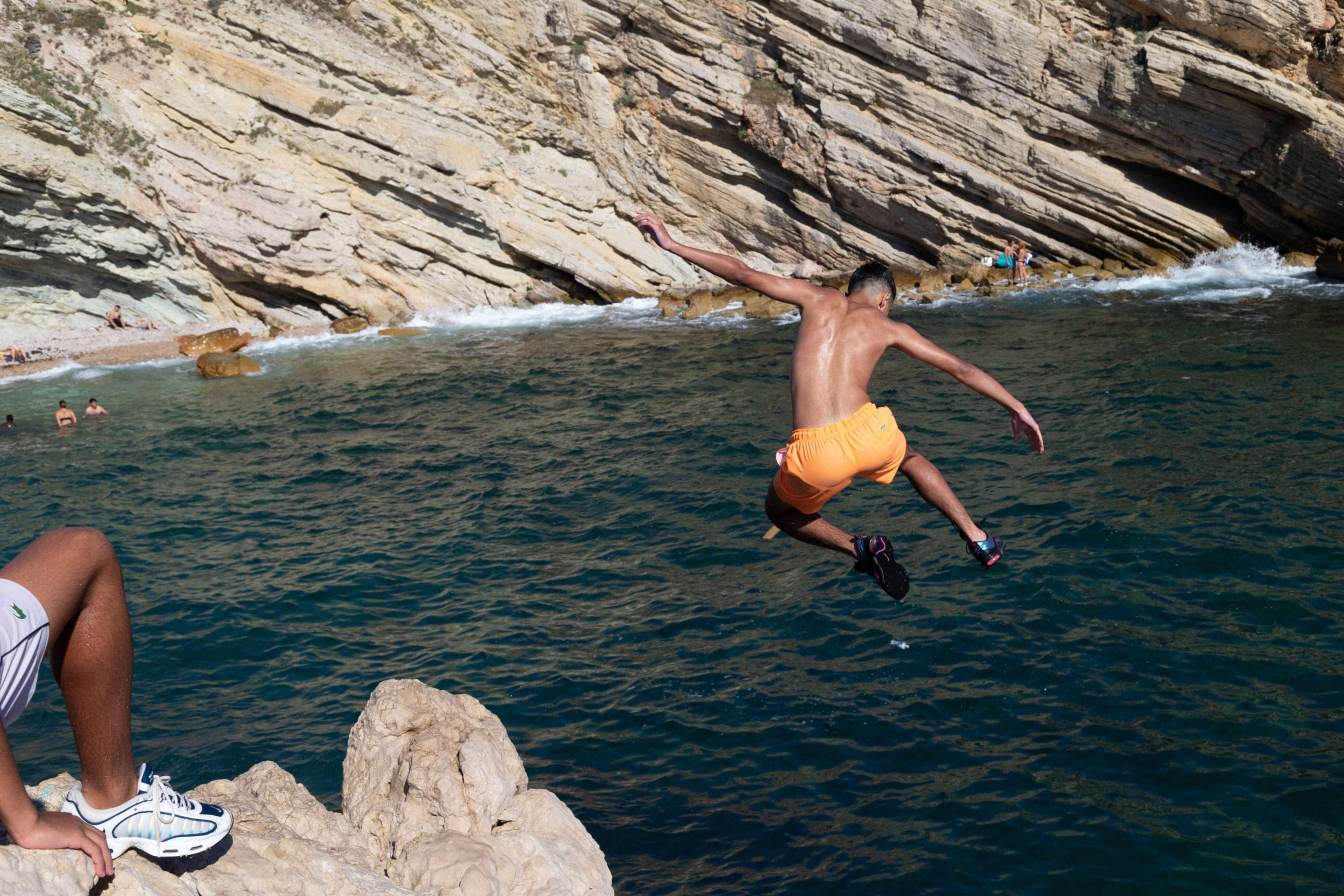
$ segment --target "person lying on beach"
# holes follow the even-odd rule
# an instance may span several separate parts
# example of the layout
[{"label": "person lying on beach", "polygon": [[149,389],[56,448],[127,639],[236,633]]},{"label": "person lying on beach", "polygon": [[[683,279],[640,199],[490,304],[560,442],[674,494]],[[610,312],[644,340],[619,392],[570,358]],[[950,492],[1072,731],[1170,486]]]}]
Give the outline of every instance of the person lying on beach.
[{"label": "person lying on beach", "polygon": [[797,540],[841,553],[854,562],[854,569],[873,578],[892,598],[903,600],[908,590],[908,578],[887,535],[852,535],[821,518],[819,510],[858,476],[889,485],[898,472],[905,475],[922,498],[941,512],[958,530],[972,556],[987,568],[1001,559],[1005,543],[976,524],[933,463],[909,446],[890,409],[875,407],[866,391],[876,363],[890,347],[949,375],[1008,410],[1013,438],[1025,436],[1036,453],[1045,451],[1041,430],[1024,405],[988,374],[933,344],[908,325],[888,318],[896,288],[889,268],[875,261],[862,265],[850,277],[847,293],[754,270],[736,258],[686,246],[672,240],[661,218],[643,211],[633,221],[664,249],[736,285],[744,286],[801,309],[801,320],[792,360],[793,432],[786,447],[777,452],[778,469],[765,499],[765,512],[774,525]]},{"label": "person lying on beach", "polygon": [[96,416],[103,416],[108,415],[108,411],[98,403],[95,398],[90,398],[84,414],[85,418]]},{"label": "person lying on beach", "polygon": [[30,354],[17,345],[12,345],[4,350],[3,357],[4,363],[14,363],[12,364],[24,363],[30,360]]},{"label": "person lying on beach", "polygon": [[56,421],[59,428],[76,425],[77,419],[73,411],[68,408],[65,400],[60,400],[58,409],[55,414]]},{"label": "person lying on beach", "polygon": [[[227,809],[180,796],[150,764],[134,765],[131,736],[132,637],[120,566],[110,542],[98,530],[72,528],[49,531],[34,541],[0,571],[0,819],[14,844],[27,849],[75,849],[89,855],[98,878],[113,875],[113,861],[132,847],[154,857],[195,855],[212,847],[229,833],[233,820]],[[81,765],[81,780],[69,790],[58,813],[38,810],[26,795],[7,732],[32,700],[43,656],[50,656],[52,673],[63,694]]]},{"label": "person lying on beach", "polygon": [[150,330],[157,330],[158,328],[156,323],[147,319],[140,319],[142,320],[129,321],[127,325],[132,328]]}]

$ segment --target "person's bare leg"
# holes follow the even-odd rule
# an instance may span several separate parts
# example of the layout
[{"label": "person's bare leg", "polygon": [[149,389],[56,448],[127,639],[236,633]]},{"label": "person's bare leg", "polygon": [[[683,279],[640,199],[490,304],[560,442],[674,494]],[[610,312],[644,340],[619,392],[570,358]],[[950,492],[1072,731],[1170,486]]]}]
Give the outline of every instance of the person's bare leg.
[{"label": "person's bare leg", "polygon": [[120,567],[110,542],[96,529],[69,528],[51,531],[37,539],[0,571],[0,577],[16,581],[33,593],[46,611],[50,624],[50,656],[54,675],[62,690],[81,763],[83,795],[91,807],[105,808],[121,804],[135,795],[138,772],[133,762],[130,727],[132,648],[129,616],[124,596]]},{"label": "person's bare leg", "polygon": [[923,499],[942,513],[959,531],[964,539],[978,541],[986,538],[986,532],[975,524],[938,469],[926,458],[915,450],[908,450],[900,469]]},{"label": "person's bare leg", "polygon": [[800,541],[839,552],[854,560],[856,556],[851,535],[824,520],[819,514],[805,514],[780,499],[772,484],[765,500],[765,511],[770,520],[783,532]]}]

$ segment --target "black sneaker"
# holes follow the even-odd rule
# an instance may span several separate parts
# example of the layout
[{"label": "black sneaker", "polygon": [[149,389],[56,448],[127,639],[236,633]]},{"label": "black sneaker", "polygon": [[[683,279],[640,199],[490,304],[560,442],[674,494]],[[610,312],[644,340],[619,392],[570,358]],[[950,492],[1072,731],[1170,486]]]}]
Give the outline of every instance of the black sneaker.
[{"label": "black sneaker", "polygon": [[905,568],[895,560],[893,547],[889,539],[883,535],[855,536],[852,540],[858,556],[854,569],[871,577],[882,587],[885,592],[899,602],[904,600],[909,590],[909,580]]},{"label": "black sneaker", "polygon": [[982,541],[967,541],[967,551],[986,568],[990,567],[1001,559],[1005,545],[1004,541],[986,531],[987,538]]}]

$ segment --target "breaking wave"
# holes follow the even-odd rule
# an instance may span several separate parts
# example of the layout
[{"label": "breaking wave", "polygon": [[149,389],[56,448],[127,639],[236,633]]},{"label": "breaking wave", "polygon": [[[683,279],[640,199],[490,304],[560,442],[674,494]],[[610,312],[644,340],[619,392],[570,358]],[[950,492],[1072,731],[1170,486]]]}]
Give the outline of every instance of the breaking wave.
[{"label": "breaking wave", "polygon": [[1129,292],[1149,297],[1180,301],[1231,301],[1268,297],[1274,289],[1300,285],[1315,278],[1311,268],[1287,265],[1275,249],[1239,244],[1234,246],[1200,254],[1187,264],[1174,267],[1163,273],[1095,283],[1089,288],[1100,293]]}]

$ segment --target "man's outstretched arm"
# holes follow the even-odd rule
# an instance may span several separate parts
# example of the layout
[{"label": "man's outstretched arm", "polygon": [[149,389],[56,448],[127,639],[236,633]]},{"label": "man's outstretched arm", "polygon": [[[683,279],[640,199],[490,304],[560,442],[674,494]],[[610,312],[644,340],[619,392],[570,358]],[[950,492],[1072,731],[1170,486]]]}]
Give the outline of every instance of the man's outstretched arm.
[{"label": "man's outstretched arm", "polygon": [[979,368],[956,357],[921,335],[909,325],[892,322],[893,334],[891,345],[911,357],[950,375],[969,388],[995,401],[1011,414],[1010,425],[1014,441],[1024,435],[1035,452],[1043,453],[1045,449],[1043,437],[1040,428],[1025,406],[996,380]]},{"label": "man's outstretched arm", "polygon": [[660,218],[648,212],[641,212],[633,217],[634,223],[653,238],[657,245],[731,283],[753,289],[779,301],[803,307],[821,299],[841,296],[836,290],[817,286],[806,280],[775,276],[753,269],[737,258],[684,245],[672,239]]}]

